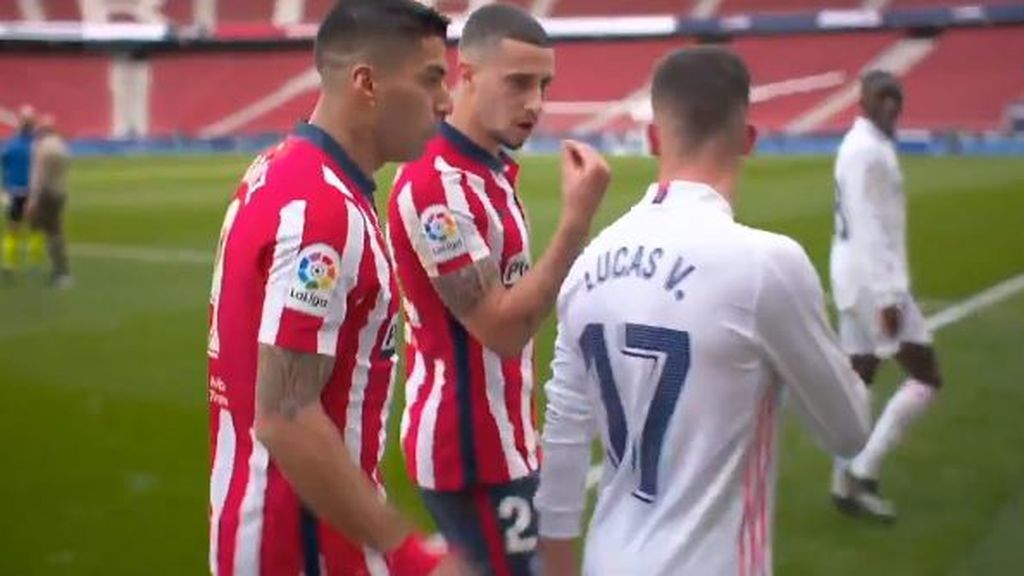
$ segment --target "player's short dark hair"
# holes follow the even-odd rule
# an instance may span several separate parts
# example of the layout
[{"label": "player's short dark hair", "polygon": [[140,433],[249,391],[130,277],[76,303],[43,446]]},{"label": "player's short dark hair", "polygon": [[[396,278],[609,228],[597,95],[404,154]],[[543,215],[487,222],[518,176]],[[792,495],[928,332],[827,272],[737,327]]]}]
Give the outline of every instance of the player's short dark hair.
[{"label": "player's short dark hair", "polygon": [[750,96],[750,74],[744,62],[731,51],[720,47],[702,46],[679,49],[662,58],[655,70],[652,82],[652,102],[655,110],[667,113],[673,132],[685,148],[698,149],[723,134],[736,130],[739,124],[744,124]]},{"label": "player's short dark hair", "polygon": [[434,9],[414,0],[339,0],[321,22],[316,36],[314,51],[316,67],[322,73],[327,65],[327,53],[343,56],[369,52],[370,57],[382,56],[384,52],[397,46],[414,46],[422,39],[432,37],[446,38],[449,20]]},{"label": "player's short dark hair", "polygon": [[892,73],[886,70],[875,69],[865,72],[861,77],[861,90],[862,94],[869,94],[882,93],[891,95],[902,96],[902,87],[898,78]]},{"label": "player's short dark hair", "polygon": [[551,46],[550,38],[538,20],[519,7],[505,4],[490,4],[474,11],[469,17],[463,29],[459,44],[460,50],[471,49],[494,46],[506,39],[513,40],[545,48]]}]

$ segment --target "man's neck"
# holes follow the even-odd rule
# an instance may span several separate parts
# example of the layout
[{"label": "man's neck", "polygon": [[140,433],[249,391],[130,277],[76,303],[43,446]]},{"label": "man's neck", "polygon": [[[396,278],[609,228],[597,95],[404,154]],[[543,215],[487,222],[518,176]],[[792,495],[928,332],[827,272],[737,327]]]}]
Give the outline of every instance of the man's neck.
[{"label": "man's neck", "polygon": [[480,126],[471,113],[471,107],[467,106],[460,106],[456,105],[454,110],[448,121],[453,127],[468,138],[474,143],[494,156],[498,156],[501,148],[501,144],[489,136]]},{"label": "man's neck", "polygon": [[721,195],[731,206],[735,207],[735,187],[737,179],[736,169],[723,168],[709,163],[677,162],[663,160],[660,166],[658,178],[660,182],[681,181],[695,182],[709,186]]},{"label": "man's neck", "polygon": [[891,133],[882,128],[876,121],[869,116],[865,114],[863,117],[868,124],[881,135],[887,139],[891,140],[894,139],[894,134]]},{"label": "man's neck", "polygon": [[348,120],[340,107],[332,105],[321,95],[309,119],[309,123],[318,127],[324,131],[341,146],[344,151],[367,176],[372,177],[383,164],[372,147],[366,144],[371,140],[366,137],[361,137],[360,132],[356,124]]}]

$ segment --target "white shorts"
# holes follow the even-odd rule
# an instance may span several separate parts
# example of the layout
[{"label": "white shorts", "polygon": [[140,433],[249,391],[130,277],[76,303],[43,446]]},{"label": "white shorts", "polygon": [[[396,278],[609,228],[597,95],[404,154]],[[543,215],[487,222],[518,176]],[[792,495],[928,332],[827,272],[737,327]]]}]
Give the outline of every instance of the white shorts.
[{"label": "white shorts", "polygon": [[933,337],[917,304],[910,293],[903,295],[898,305],[902,313],[901,333],[894,337],[886,335],[882,327],[881,308],[875,305],[870,296],[860,297],[852,308],[839,310],[839,335],[842,348],[849,355],[873,355],[879,358],[890,358],[898,352],[901,343],[908,343],[924,345],[932,345]]}]

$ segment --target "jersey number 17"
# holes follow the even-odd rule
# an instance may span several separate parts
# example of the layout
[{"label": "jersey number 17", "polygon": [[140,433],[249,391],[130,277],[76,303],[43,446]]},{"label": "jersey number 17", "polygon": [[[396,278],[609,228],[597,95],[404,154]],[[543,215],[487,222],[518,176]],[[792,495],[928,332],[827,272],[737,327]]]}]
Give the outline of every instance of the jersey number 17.
[{"label": "jersey number 17", "polygon": [[[625,347],[620,351],[626,356],[658,362],[659,357],[663,357],[662,369],[643,425],[638,447],[633,440],[632,461],[634,470],[639,466],[639,485],[632,495],[645,502],[653,502],[658,492],[658,468],[665,434],[685,384],[690,365],[690,338],[688,332],[661,327],[631,323],[625,325]],[[588,369],[596,374],[600,388],[600,393],[607,415],[610,448],[607,454],[613,465],[618,467],[626,456],[629,427],[611,365],[604,325],[594,323],[586,326],[579,342]]]}]

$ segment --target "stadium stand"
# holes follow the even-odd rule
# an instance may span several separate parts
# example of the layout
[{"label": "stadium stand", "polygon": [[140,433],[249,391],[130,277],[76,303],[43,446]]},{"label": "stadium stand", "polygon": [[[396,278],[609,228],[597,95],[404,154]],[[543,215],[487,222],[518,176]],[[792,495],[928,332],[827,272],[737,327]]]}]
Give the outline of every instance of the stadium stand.
[{"label": "stadium stand", "polygon": [[[624,11],[623,3],[618,0],[559,0],[553,2],[549,14],[553,16],[607,16],[622,15]],[[682,14],[689,13],[694,3],[692,0],[634,0],[629,3],[628,12],[634,15],[661,14]]]},{"label": "stadium stand", "polygon": [[16,2],[0,2],[0,21],[15,21],[23,19],[20,7]]},{"label": "stadium stand", "polygon": [[177,25],[188,25],[194,23],[193,2],[170,1],[163,3],[162,12],[167,22]]},{"label": "stadium stand", "polygon": [[275,7],[275,0],[218,0],[217,5],[217,21],[232,22],[255,22],[268,23],[272,21]]},{"label": "stadium stand", "polygon": [[320,21],[330,8],[334,4],[335,0],[306,0],[304,7],[303,20],[307,22],[316,22]]},{"label": "stadium stand", "polygon": [[817,2],[813,0],[723,0],[719,7],[718,14],[736,14],[782,12],[790,12],[816,10],[827,8],[843,9],[860,8],[866,3],[861,0],[830,0],[826,2]]},{"label": "stadium stand", "polygon": [[50,0],[48,1],[39,3],[41,6],[46,19],[50,20],[69,21],[82,20],[83,17],[78,0]]},{"label": "stadium stand", "polygon": [[[204,133],[204,129],[241,111],[278,90],[289,81],[311,69],[307,51],[282,51],[276,50],[229,53],[172,53],[156,56],[151,61],[152,79],[150,132],[154,135],[198,135]],[[248,122],[237,124],[236,133],[250,133]],[[279,132],[283,126],[277,126]]]},{"label": "stadium stand", "polygon": [[[776,13],[827,9],[937,7],[963,4],[957,0],[663,0],[634,0],[625,5],[619,0],[501,0],[507,3],[516,4],[541,16],[612,16],[625,14],[638,15],[666,14],[702,17],[756,13]],[[296,21],[317,22],[332,4],[334,0],[210,0],[215,20],[219,22],[271,22],[279,8],[283,14],[289,13],[289,5],[296,7]],[[44,19],[54,21],[80,21],[90,12],[89,5],[95,6],[112,0],[40,0],[26,3],[7,0],[0,3],[0,20],[18,20],[31,18],[23,12],[28,5],[36,7]],[[194,7],[198,4],[192,0],[135,0],[140,5],[151,4],[155,13],[178,25],[187,25],[195,22]],[[474,6],[481,5],[494,0],[434,0],[437,7],[452,15],[462,14]],[[971,5],[987,5],[1006,4],[1008,0],[971,0]],[[115,0],[114,4],[125,6],[134,0]]]},{"label": "stadium stand", "polygon": [[[931,54],[905,76],[904,81],[907,98],[905,113],[902,122],[904,127],[912,129],[984,131],[1000,128],[1006,111],[1013,102],[1024,97],[1024,67],[1020,58],[1024,51],[1024,30],[1017,28],[987,30],[954,30],[944,34]],[[839,129],[848,125],[856,111],[851,106],[825,127],[829,129]]]},{"label": "stadium stand", "polygon": [[[0,60],[0,85],[5,87],[0,93],[0,107],[13,111],[23,104],[29,103],[39,109],[53,113],[69,135],[73,137],[109,135],[111,128],[111,99],[109,85],[109,57],[102,55],[59,54],[5,55]],[[0,132],[5,135],[9,132],[9,126],[0,124]]]},{"label": "stadium stand", "polygon": [[742,38],[733,41],[730,46],[746,60],[751,70],[753,89],[752,121],[761,128],[770,132],[781,130],[800,115],[819,103],[832,90],[856,80],[861,70],[886,49],[900,39],[898,35],[887,33],[867,33],[856,35],[814,35],[791,37]]},{"label": "stadium stand", "polygon": [[674,48],[686,44],[681,39],[670,40],[603,43],[596,46],[592,43],[564,44],[556,47],[556,77],[550,88],[549,97],[550,102],[541,125],[542,129],[554,132],[569,130],[578,127],[596,115],[609,114],[611,107],[644,87],[648,80],[647,76],[653,62],[663,54]]},{"label": "stadium stand", "polygon": [[[9,129],[13,110],[25,101],[56,113],[71,137],[148,136],[216,137],[284,132],[310,108],[317,84],[305,47],[293,44],[288,49],[268,46],[259,50],[159,50],[144,57],[95,52],[46,55],[40,52],[9,52],[0,59],[0,83],[11,88],[0,94],[0,135]],[[904,123],[908,129],[994,131],[1006,125],[1009,108],[1024,97],[1024,77],[1018,56],[1024,52],[1024,29],[1017,27],[935,30],[935,37],[912,37],[904,30],[728,36],[719,37],[747,60],[754,78],[753,118],[763,132],[818,133],[845,129],[856,109],[856,78],[867,66],[886,66],[905,78],[909,100]],[[639,127],[649,69],[656,59],[669,50],[695,39],[593,40],[557,44],[557,75],[540,129],[548,134],[620,132]],[[220,40],[285,37],[279,25],[318,21],[335,0],[42,0],[0,3],[0,21],[94,19],[98,5],[120,6],[120,22],[125,7],[137,6],[136,19],[145,22],[166,22],[185,27],[201,19],[217,24],[213,31]],[[956,0],[637,0],[628,4],[630,15],[672,14],[689,17],[834,8],[899,8],[956,4]],[[555,17],[616,15],[626,9],[620,0],[514,0],[536,14]],[[488,0],[437,0],[437,6],[456,17]],[[957,87],[956,107],[949,106],[949,87]],[[75,91],[53,89],[57,80]],[[975,4],[992,4],[1001,0],[976,0]]]},{"label": "stadium stand", "polygon": [[[887,4],[891,8],[928,7],[955,6],[963,3],[953,0],[892,0]],[[968,4],[981,6],[984,5],[1004,5],[1012,3],[1010,0],[972,0]]]}]

